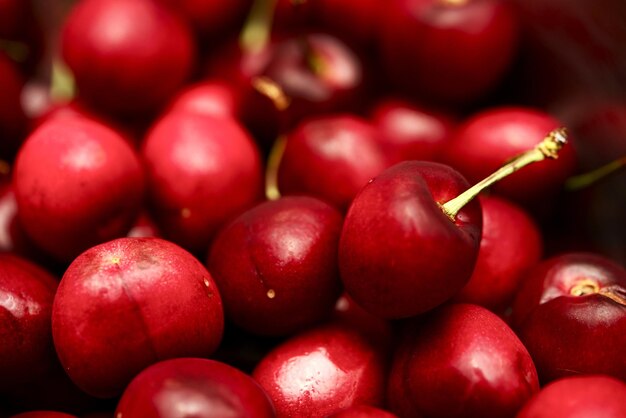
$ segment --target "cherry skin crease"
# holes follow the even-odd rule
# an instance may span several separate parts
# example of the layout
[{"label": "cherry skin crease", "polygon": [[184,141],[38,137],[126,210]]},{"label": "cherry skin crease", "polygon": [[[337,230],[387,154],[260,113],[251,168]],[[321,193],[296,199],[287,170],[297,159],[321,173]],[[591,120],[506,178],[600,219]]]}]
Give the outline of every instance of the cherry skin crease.
[{"label": "cherry skin crease", "polygon": [[554,417],[565,418],[620,418],[626,416],[626,385],[623,381],[603,375],[588,375],[563,378],[547,385],[527,403],[515,418],[550,418]]},{"label": "cherry skin crease", "polygon": [[517,294],[513,308],[513,322],[522,340],[533,357],[542,382],[548,382],[561,377],[579,374],[604,374],[626,380],[626,364],[623,360],[623,353],[626,346],[626,269],[611,260],[599,255],[588,253],[566,253],[543,261],[529,272]]},{"label": "cherry skin crease", "polygon": [[437,417],[448,418],[460,417],[473,418],[487,417],[499,418],[512,417],[539,388],[538,377],[530,355],[517,336],[499,317],[482,307],[468,304],[452,304],[440,308],[409,323],[394,355],[388,385],[388,399],[392,411],[403,417],[415,416],[433,418]]},{"label": "cherry skin crease", "polygon": [[444,213],[440,205],[459,195],[469,187],[467,181],[451,167],[436,163],[411,161],[398,164],[386,170],[366,185],[354,199],[345,218],[339,248],[339,261],[341,278],[347,292],[362,308],[384,318],[407,318],[427,311],[441,304],[459,292],[470,278],[478,255],[482,226],[482,217],[479,203],[473,200],[458,213],[454,222]]},{"label": "cherry skin crease", "polygon": [[152,363],[169,358],[187,356],[208,356],[215,350],[221,341],[224,324],[222,302],[216,286],[211,276],[198,260],[177,245],[157,238],[121,238],[92,248],[79,256],[65,272],[55,297],[52,316],[52,329],[55,347],[62,364],[75,384],[91,395],[104,398],[119,395],[131,379],[140,371]]},{"label": "cherry skin crease", "polygon": [[36,265],[22,258],[9,254],[0,254],[0,341],[0,388],[3,392],[18,385],[31,384],[48,372],[55,360],[50,324],[52,305],[58,282],[52,275]]},{"label": "cherry skin crease", "polygon": [[116,408],[115,416],[151,418],[183,418],[192,416],[198,418],[217,418],[234,417],[257,418],[271,418],[275,416],[272,404],[265,392],[250,376],[229,365],[212,360],[197,358],[177,358],[156,363],[145,369],[132,380],[124,392]]},{"label": "cherry skin crease", "polygon": [[352,406],[361,404],[379,406],[383,403],[385,378],[385,353],[371,345],[357,332],[348,328],[334,325],[328,325],[309,330],[289,339],[268,353],[255,368],[252,375],[266,391],[275,406],[277,417],[324,417]]},{"label": "cherry skin crease", "polygon": [[213,243],[207,264],[220,290],[227,317],[239,327],[255,334],[268,335],[288,335],[329,317],[341,289],[338,272],[337,251],[342,221],[342,215],[331,206],[319,200],[309,197],[284,197],[277,200],[265,202],[242,214],[222,230]]},{"label": "cherry skin crease", "polygon": [[32,133],[21,148],[14,167],[13,182],[21,224],[37,245],[60,261],[68,262],[85,250],[94,245],[125,235],[137,216],[142,202],[144,187],[143,173],[136,153],[120,135],[102,124],[82,118],[49,120]]}]

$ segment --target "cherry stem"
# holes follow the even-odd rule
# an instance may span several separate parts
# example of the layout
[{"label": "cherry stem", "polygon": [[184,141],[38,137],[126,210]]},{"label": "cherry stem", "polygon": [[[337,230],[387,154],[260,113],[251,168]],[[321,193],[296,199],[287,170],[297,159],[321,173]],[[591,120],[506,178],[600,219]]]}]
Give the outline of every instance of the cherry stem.
[{"label": "cherry stem", "polygon": [[458,196],[440,206],[445,214],[453,221],[455,221],[456,216],[461,209],[485,189],[520,169],[530,164],[541,161],[547,158],[555,159],[558,158],[558,152],[567,142],[567,130],[562,127],[552,131],[533,149],[521,154],[493,173]]},{"label": "cherry stem", "polygon": [[239,43],[241,48],[244,53],[253,53],[261,51],[268,44],[270,37],[274,12],[277,0],[256,0],[252,6],[239,38]]},{"label": "cherry stem", "polygon": [[11,59],[17,62],[24,62],[27,58],[29,54],[29,46],[23,42],[0,39],[0,50],[5,52]]},{"label": "cherry stem", "polygon": [[590,279],[584,279],[574,285],[570,290],[570,294],[577,297],[590,295],[594,294],[598,294],[602,296],[606,297],[619,304],[626,306],[626,298],[618,293],[614,292],[611,287],[600,288],[599,284],[595,281]]},{"label": "cherry stem", "polygon": [[285,150],[287,139],[286,135],[280,135],[275,141],[268,157],[265,179],[265,195],[268,200],[278,200],[281,196],[278,186],[278,169]]},{"label": "cherry stem", "polygon": [[576,191],[587,187],[615,172],[626,165],[626,156],[624,156],[598,168],[589,172],[574,176],[568,179],[565,184],[565,188],[570,191]]},{"label": "cherry stem", "polygon": [[262,76],[252,78],[252,85],[254,89],[271,100],[276,109],[282,112],[288,108],[291,101],[280,86],[270,78]]},{"label": "cherry stem", "polygon": [[73,75],[67,66],[60,60],[56,58],[52,65],[52,70],[50,90],[50,95],[54,102],[59,102],[68,101],[75,97],[76,89],[75,81]]}]

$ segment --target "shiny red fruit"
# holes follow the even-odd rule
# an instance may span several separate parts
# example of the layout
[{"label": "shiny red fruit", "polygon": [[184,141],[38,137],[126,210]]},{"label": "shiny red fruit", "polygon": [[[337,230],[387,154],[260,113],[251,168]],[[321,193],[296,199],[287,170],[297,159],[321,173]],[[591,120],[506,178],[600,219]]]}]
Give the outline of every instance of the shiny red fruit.
[{"label": "shiny red fruit", "polygon": [[263,191],[263,176],[259,151],[250,136],[235,119],[188,112],[173,112],[165,115],[156,122],[143,142],[141,153],[145,164],[149,200],[154,218],[165,237],[198,254],[205,254],[214,235],[222,225],[260,201]]},{"label": "shiny red fruit", "polygon": [[37,245],[61,261],[69,262],[88,247],[125,235],[138,214],[142,202],[144,186],[143,175],[139,160],[134,151],[122,137],[107,127],[96,122],[78,118],[68,119],[52,119],[31,134],[20,150],[14,167],[13,182],[21,224]]},{"label": "shiny red fruit", "polygon": [[383,403],[385,378],[385,365],[384,354],[372,346],[357,332],[342,327],[326,326],[307,331],[288,340],[271,351],[258,365],[253,372],[253,376],[265,390],[274,404],[277,418],[290,417],[324,417],[349,407],[361,404],[379,406]]},{"label": "shiny red fruit", "polygon": [[480,418],[484,417],[499,418],[512,417],[539,388],[538,377],[530,355],[516,335],[499,317],[482,307],[466,304],[445,306],[408,325],[407,333],[399,345],[394,357],[388,387],[388,397],[392,411],[403,417]]},{"label": "shiny red fruit", "polygon": [[515,418],[622,418],[626,416],[626,384],[622,381],[603,375],[587,375],[564,378],[546,386],[525,405]]},{"label": "shiny red fruit", "polygon": [[117,396],[137,373],[151,364],[168,358],[188,356],[208,356],[218,347],[222,336],[223,318],[221,298],[211,276],[197,259],[176,245],[158,238],[122,238],[92,248],[80,255],[69,267],[62,278],[53,304],[52,325],[54,343],[61,362],[73,381],[87,393],[100,397]]},{"label": "shiny red fruit", "polygon": [[598,255],[585,253],[568,253],[545,260],[534,268],[525,279],[517,295],[513,309],[513,320],[521,339],[533,357],[542,381],[547,382],[561,377],[582,374],[606,374],[626,381],[626,363],[623,356],[626,345],[626,269],[609,259]]},{"label": "shiny red fruit", "polygon": [[169,99],[182,84],[190,72],[195,56],[195,48],[189,28],[173,14],[154,0],[84,0],[76,4],[64,23],[61,42],[63,58],[73,73],[81,98],[95,107],[111,113],[127,116],[137,116],[156,111]]},{"label": "shiny red fruit", "polygon": [[271,402],[261,387],[249,376],[229,365],[212,360],[196,358],[178,358],[157,363],[145,369],[132,380],[122,395],[114,415],[120,417],[163,418],[184,418],[192,416],[196,418],[221,418],[230,417],[253,418],[271,418],[275,416]]},{"label": "shiny red fruit", "polygon": [[525,274],[540,261],[543,246],[539,227],[525,211],[516,205],[496,196],[481,196],[480,200],[483,218],[483,228],[477,262],[469,282],[457,296],[454,300],[480,305],[497,312],[502,312],[512,300]]},{"label": "shiny red fruit", "polygon": [[469,281],[478,254],[482,225],[481,211],[478,202],[471,202],[461,210],[453,222],[439,206],[469,188],[467,181],[451,167],[436,163],[411,161],[398,164],[386,170],[366,185],[355,198],[345,218],[339,249],[340,273],[347,292],[362,308],[376,315],[387,318],[411,317],[434,308],[454,296]]},{"label": "shiny red fruit", "polygon": [[340,292],[340,285],[337,260],[337,248],[341,230],[342,216],[338,211],[326,203],[310,197],[284,197],[280,199],[263,203],[242,214],[222,230],[212,245],[208,265],[221,292],[227,317],[240,327],[253,333],[265,335],[279,335],[293,333],[327,317],[330,313]]},{"label": "shiny red fruit", "polygon": [[168,111],[169,113],[178,111],[202,114],[219,117],[227,117],[236,118],[239,111],[235,88],[223,81],[219,80],[208,80],[190,86],[178,93],[169,104]]}]

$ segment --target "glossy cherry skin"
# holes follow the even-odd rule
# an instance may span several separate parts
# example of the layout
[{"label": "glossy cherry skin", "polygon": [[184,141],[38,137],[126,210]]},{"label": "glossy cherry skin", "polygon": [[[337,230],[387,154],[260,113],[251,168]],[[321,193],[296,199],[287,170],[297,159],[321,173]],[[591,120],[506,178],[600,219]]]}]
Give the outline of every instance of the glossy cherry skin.
[{"label": "glossy cherry skin", "polygon": [[253,205],[261,199],[263,188],[263,178],[260,154],[251,137],[235,119],[187,112],[173,112],[163,116],[152,128],[143,142],[141,151],[147,174],[149,200],[154,218],[165,237],[198,254],[205,254],[214,235],[222,225]]},{"label": "glossy cherry skin", "polygon": [[519,335],[533,357],[542,382],[577,374],[606,374],[626,381],[626,364],[623,360],[623,353],[626,346],[626,269],[603,256],[586,253],[568,253],[545,260],[530,271],[517,294],[513,310],[513,320]]},{"label": "glossy cherry skin", "polygon": [[163,6],[152,0],[86,0],[76,4],[64,23],[61,42],[63,58],[73,73],[82,99],[95,107],[117,115],[136,116],[153,112],[165,103],[183,83],[191,69],[195,56],[195,49],[189,28]]},{"label": "glossy cherry skin", "polygon": [[491,0],[450,1],[446,0],[394,0],[385,10],[380,34],[382,61],[389,78],[400,90],[444,104],[467,104],[485,95],[503,76],[516,54],[518,35],[518,23],[509,3]]},{"label": "glossy cherry skin", "polygon": [[46,271],[34,264],[16,256],[8,254],[0,254],[0,341],[0,392],[18,385],[35,381],[43,376],[50,369],[55,357],[52,344],[51,327],[51,314],[53,300],[58,283],[56,279]]},{"label": "glossy cherry skin", "polygon": [[370,179],[379,174],[390,164],[381,146],[377,130],[369,123],[359,117],[346,114],[324,116],[307,120],[298,125],[295,130],[288,135],[284,152],[281,158],[278,170],[278,188],[282,194],[305,194],[317,197],[343,210],[347,208],[356,194]]},{"label": "glossy cherry skin", "polygon": [[61,261],[70,261],[83,251],[92,246],[125,234],[136,218],[142,201],[144,186],[143,175],[138,157],[128,143],[118,134],[105,126],[93,121],[77,119],[51,119],[30,135],[22,147],[15,163],[13,181],[20,221],[25,230],[40,247]]},{"label": "glossy cherry skin", "polygon": [[366,341],[360,334],[347,328],[335,326],[326,326],[309,330],[294,337],[281,344],[269,353],[255,368],[253,376],[265,390],[276,407],[276,417],[324,417],[354,405],[363,404],[377,406],[382,404],[384,392],[385,376],[384,354]]},{"label": "glossy cherry skin", "polygon": [[414,316],[433,308],[454,296],[469,280],[478,254],[482,225],[481,211],[478,202],[471,202],[460,211],[453,223],[439,206],[455,197],[469,187],[467,181],[451,167],[436,163],[411,161],[398,164],[386,170],[365,186],[355,198],[345,218],[339,249],[339,259],[341,278],[347,292],[358,304],[371,313],[386,318],[401,318]]},{"label": "glossy cherry skin", "polygon": [[626,404],[624,400],[626,396],[626,384],[622,381],[603,375],[587,375],[583,376],[574,376],[558,380],[547,385],[527,403],[515,418],[549,418],[553,417],[568,418],[620,418],[626,416]]},{"label": "glossy cherry skin", "polygon": [[223,329],[223,313],[221,299],[212,277],[197,259],[173,243],[156,238],[121,238],[92,248],[82,254],[72,263],[63,276],[54,301],[52,317],[52,329],[55,347],[62,364],[75,384],[86,392],[97,397],[112,397],[118,395],[136,374],[150,364],[169,358],[189,356],[208,356],[218,347]]},{"label": "glossy cherry skin", "polygon": [[367,405],[358,405],[346,409],[336,413],[329,416],[329,418],[398,418],[395,414],[384,410]]},{"label": "glossy cherry skin", "polygon": [[476,265],[469,281],[460,293],[456,296],[455,300],[480,305],[496,312],[502,312],[512,300],[525,274],[540,261],[543,246],[540,229],[531,217],[520,207],[504,199],[494,196],[480,196],[480,201],[482,209],[483,221],[482,237]]},{"label": "glossy cherry skin", "polygon": [[125,390],[115,412],[115,416],[154,418],[182,418],[191,416],[199,418],[221,418],[225,417],[266,418],[274,418],[274,410],[270,400],[261,387],[248,375],[229,365],[212,360],[197,358],[179,358],[159,362],[145,369],[134,378]]},{"label": "glossy cherry skin", "polygon": [[474,418],[485,417],[512,417],[539,388],[538,377],[530,355],[516,335],[499,317],[482,307],[468,304],[454,304],[444,306],[422,318],[408,324],[407,331],[394,354],[388,387],[388,399],[392,410],[400,416],[435,417],[453,418],[458,417]]},{"label": "glossy cherry skin", "polygon": [[179,111],[203,114],[220,117],[237,117],[239,110],[235,88],[224,81],[218,80],[207,80],[190,86],[178,93],[170,103],[168,108],[168,112],[175,112]]},{"label": "glossy cherry skin", "polygon": [[2,93],[0,96],[0,158],[12,158],[22,141],[26,128],[27,120],[21,105],[20,99],[24,81],[16,66],[0,50],[0,90]]},{"label": "glossy cherry skin", "polygon": [[406,160],[417,160],[440,161],[442,152],[453,135],[455,124],[452,117],[443,113],[426,109],[398,99],[387,99],[378,103],[371,112],[371,121],[380,132],[380,139],[383,147],[395,163]]},{"label": "glossy cherry skin", "polygon": [[327,317],[333,308],[341,289],[337,261],[337,250],[343,216],[333,207],[319,200],[308,197],[284,197],[277,200],[265,202],[243,213],[221,231],[212,245],[208,264],[222,296],[227,317],[240,327],[253,333],[265,335],[283,335],[293,333]]},{"label": "glossy cherry skin", "polygon": [[[547,133],[562,125],[559,121],[550,115],[538,109],[518,107],[501,107],[482,111],[469,118],[458,129],[452,140],[448,144],[445,154],[444,160],[462,173],[472,183],[478,182],[499,168],[514,157],[533,148],[540,143]],[[564,181],[573,174],[576,168],[576,156],[573,148],[569,142],[559,151],[557,160],[545,160],[526,167],[494,185],[492,190],[503,196],[515,201],[526,204],[549,200],[561,188]]]},{"label": "glossy cherry skin", "polygon": [[176,11],[188,21],[196,32],[206,39],[219,37],[230,32],[237,32],[240,28],[246,15],[249,11],[253,3],[253,0],[231,0],[227,1],[215,0],[158,0],[162,3],[167,5]]},{"label": "glossy cherry skin", "polygon": [[14,415],[10,418],[77,418],[76,416],[60,412],[50,411],[30,411],[32,412],[27,412]]}]

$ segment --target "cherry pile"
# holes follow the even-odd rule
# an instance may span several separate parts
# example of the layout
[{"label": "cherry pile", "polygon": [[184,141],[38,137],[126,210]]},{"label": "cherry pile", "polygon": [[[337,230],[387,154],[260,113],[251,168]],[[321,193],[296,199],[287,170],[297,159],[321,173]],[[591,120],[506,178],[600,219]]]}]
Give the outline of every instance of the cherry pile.
[{"label": "cherry pile", "polygon": [[356,417],[457,418],[626,417],[626,183],[622,166],[626,165],[626,14],[621,0],[595,2],[503,0],[0,0],[0,418],[99,418]]}]

